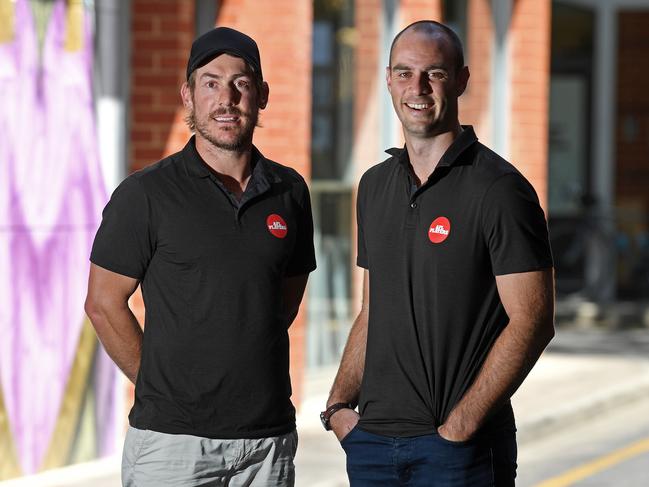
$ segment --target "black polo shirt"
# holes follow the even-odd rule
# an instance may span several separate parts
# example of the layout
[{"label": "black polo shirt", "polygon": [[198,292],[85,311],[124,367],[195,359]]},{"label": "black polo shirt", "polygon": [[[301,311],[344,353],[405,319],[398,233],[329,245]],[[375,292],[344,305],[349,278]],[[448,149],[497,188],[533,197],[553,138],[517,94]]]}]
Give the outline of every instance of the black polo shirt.
[{"label": "black polo shirt", "polygon": [[[533,188],[513,166],[478,142],[472,127],[465,129],[443,156],[429,179],[413,192],[407,150],[389,149],[392,157],[368,170],[361,179],[358,192],[358,265],[369,270],[370,301],[366,361],[360,396],[361,428],[374,433],[392,436],[413,436],[433,433],[471,385],[495,340],[509,321],[496,289],[495,276],[537,270],[552,267],[545,217]],[[514,427],[510,404],[492,419],[491,427]]]},{"label": "black polo shirt", "polygon": [[307,184],[297,172],[265,158],[254,148],[251,180],[239,203],[232,197],[197,153],[193,137],[183,150],[127,177],[116,189],[104,211],[91,254],[91,262],[106,269],[140,280],[146,311],[142,358],[135,391],[135,402],[129,417],[131,426],[167,433],[188,434],[213,438],[252,438],[273,436],[291,431],[295,426],[289,374],[289,337],[281,306],[281,284],[284,277],[309,273],[315,268],[312,215]]}]

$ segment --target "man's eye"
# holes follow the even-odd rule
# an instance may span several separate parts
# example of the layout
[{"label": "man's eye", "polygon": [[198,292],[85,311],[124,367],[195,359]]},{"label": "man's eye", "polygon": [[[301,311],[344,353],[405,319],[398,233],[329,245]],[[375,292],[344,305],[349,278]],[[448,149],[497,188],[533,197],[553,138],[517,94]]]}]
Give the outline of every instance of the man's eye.
[{"label": "man's eye", "polygon": [[399,72],[397,75],[398,77],[403,79],[407,79],[411,77],[411,73],[409,72]]},{"label": "man's eye", "polygon": [[446,73],[439,71],[434,71],[429,73],[429,78],[437,80],[441,80],[446,79]]},{"label": "man's eye", "polygon": [[249,86],[249,82],[245,80],[239,80],[236,82],[236,86],[240,88],[248,88]]},{"label": "man's eye", "polygon": [[216,87],[216,82],[212,81],[208,81],[206,84],[207,87],[211,89]]}]

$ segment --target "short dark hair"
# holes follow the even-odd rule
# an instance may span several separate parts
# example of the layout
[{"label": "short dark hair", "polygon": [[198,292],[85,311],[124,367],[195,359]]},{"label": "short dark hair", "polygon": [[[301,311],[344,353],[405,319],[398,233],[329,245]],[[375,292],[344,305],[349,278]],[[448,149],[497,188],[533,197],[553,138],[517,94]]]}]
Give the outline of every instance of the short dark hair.
[{"label": "short dark hair", "polygon": [[456,33],[449,27],[439,22],[432,20],[421,20],[410,24],[398,33],[393,40],[390,48],[389,57],[389,66],[392,67],[392,54],[397,41],[405,33],[410,30],[417,32],[422,32],[428,34],[440,34],[446,38],[450,43],[455,55],[455,67],[457,72],[464,67],[464,58],[462,42]]}]

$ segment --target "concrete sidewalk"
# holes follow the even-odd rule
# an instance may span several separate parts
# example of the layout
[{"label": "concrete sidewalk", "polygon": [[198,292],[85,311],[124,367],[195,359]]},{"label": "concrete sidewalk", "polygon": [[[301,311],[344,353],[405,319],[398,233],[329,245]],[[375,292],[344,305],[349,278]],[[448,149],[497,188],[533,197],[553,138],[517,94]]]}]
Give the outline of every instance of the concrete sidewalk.
[{"label": "concrete sidewalk", "polygon": [[[533,445],[534,440],[594,415],[603,414],[609,409],[641,397],[649,397],[649,329],[620,330],[610,331],[561,327],[550,346],[512,400],[517,418],[519,443],[524,448]],[[298,487],[347,487],[344,454],[333,435],[323,430],[318,419],[319,411],[323,408],[336,368],[332,367],[308,375],[305,387],[305,398],[298,416],[298,427],[300,442],[296,462]],[[27,486],[50,487],[119,487],[119,460],[115,458],[66,468],[40,475],[0,483],[0,487],[22,487]]]},{"label": "concrete sidewalk", "polygon": [[[641,397],[649,397],[649,329],[619,330],[611,331],[562,327],[553,341],[512,400],[517,420],[519,446],[524,448],[541,437],[598,414],[605,414],[607,410]],[[299,487],[339,487],[348,485],[344,472],[344,454],[332,435],[324,433],[317,417],[326,400],[326,393],[332,381],[335,368],[309,376],[305,391],[307,399],[303,404],[298,420],[301,442],[297,460]]]},{"label": "concrete sidewalk", "polygon": [[649,397],[649,330],[608,332],[604,331],[571,329],[559,331],[557,338],[541,358],[512,400],[517,419],[519,444],[525,444],[578,421],[582,421],[594,415],[603,414],[609,409],[642,397]]}]

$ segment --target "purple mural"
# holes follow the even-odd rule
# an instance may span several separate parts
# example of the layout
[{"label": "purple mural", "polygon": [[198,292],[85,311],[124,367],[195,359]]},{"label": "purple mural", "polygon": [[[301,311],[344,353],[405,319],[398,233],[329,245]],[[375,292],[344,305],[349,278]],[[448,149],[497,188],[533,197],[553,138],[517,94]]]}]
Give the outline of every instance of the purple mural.
[{"label": "purple mural", "polygon": [[[86,11],[82,11],[79,49],[66,48],[66,1],[59,0],[54,3],[41,48],[38,44],[34,20],[27,0],[15,0],[13,40],[0,44],[0,254],[0,383],[15,452],[23,474],[41,469],[62,411],[62,406],[85,318],[83,307],[87,283],[89,251],[106,198],[98,155],[92,85],[93,49],[92,24]],[[86,382],[94,389],[95,412],[98,416],[97,449],[100,454],[112,453],[115,442],[115,371],[102,351],[92,347],[94,367]]]}]

